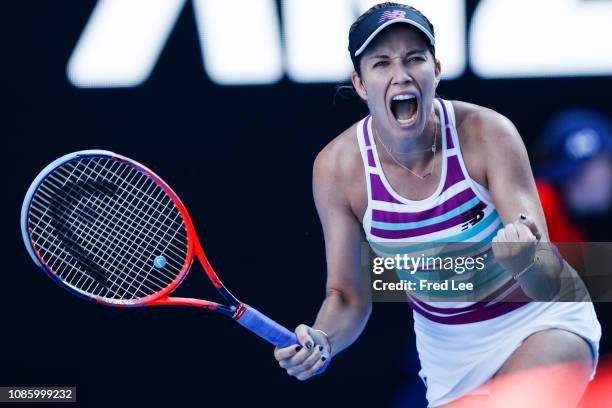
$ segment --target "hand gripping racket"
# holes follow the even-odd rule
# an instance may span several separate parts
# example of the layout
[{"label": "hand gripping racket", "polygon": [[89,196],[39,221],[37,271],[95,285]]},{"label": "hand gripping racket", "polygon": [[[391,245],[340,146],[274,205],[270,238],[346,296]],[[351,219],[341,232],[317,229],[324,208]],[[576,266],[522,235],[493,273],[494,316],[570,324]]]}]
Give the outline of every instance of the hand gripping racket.
[{"label": "hand gripping racket", "polygon": [[[200,244],[190,217],[185,207],[169,186],[148,168],[128,158],[103,150],[86,150],[65,155],[44,168],[31,185],[23,202],[21,214],[21,225],[23,240],[32,259],[55,281],[74,294],[105,305],[121,307],[175,305],[197,307],[218,312],[231,317],[240,324],[276,346],[283,347],[298,343],[294,334],[255,309],[239,301],[223,284],[211,266]],[[227,303],[226,305],[204,300],[169,296],[185,277],[190,269],[194,256],[198,258],[210,280]]]}]

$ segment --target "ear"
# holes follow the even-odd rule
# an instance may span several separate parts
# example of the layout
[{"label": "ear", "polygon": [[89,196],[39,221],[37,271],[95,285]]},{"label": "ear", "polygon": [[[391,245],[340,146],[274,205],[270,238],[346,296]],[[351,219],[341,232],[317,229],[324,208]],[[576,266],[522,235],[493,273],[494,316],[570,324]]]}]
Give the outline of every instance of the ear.
[{"label": "ear", "polygon": [[435,87],[437,88],[438,85],[441,79],[441,64],[439,60],[437,58],[435,61]]},{"label": "ear", "polygon": [[356,71],[353,71],[351,77],[353,86],[356,91],[361,98],[365,101],[367,100],[367,93],[364,85],[359,75]]}]

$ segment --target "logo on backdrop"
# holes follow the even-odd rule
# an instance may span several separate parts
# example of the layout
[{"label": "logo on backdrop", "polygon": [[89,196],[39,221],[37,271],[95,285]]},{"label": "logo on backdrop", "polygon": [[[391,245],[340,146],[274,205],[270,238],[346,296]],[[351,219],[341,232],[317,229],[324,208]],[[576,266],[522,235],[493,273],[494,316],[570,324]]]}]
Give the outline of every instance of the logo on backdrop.
[{"label": "logo on backdrop", "polygon": [[[218,85],[274,85],[285,76],[298,83],[337,83],[349,80],[352,67],[346,48],[347,29],[357,16],[355,10],[365,11],[363,0],[336,0],[326,5],[334,19],[320,19],[319,3],[295,0],[283,1],[280,14],[276,0],[239,0],[241,13],[232,15],[232,24],[226,24],[227,10],[226,2],[207,0],[98,0],[90,17],[68,61],[67,78],[74,86],[88,88],[136,87],[142,84],[149,78],[181,14],[186,11],[193,11],[198,35],[203,64],[208,78]],[[412,0],[411,4],[424,12],[440,30],[436,52],[444,67],[443,79],[454,79],[463,76],[468,60],[475,74],[484,78],[506,78],[599,75],[609,75],[612,70],[612,47],[607,46],[607,39],[612,37],[612,2],[578,2],[574,0],[520,0],[521,7],[505,0],[480,0],[472,16],[467,19],[465,0]],[[387,20],[405,17],[405,10],[393,10],[384,13],[380,19]],[[589,44],[575,49],[575,58],[568,59],[565,48],[557,44]],[[516,30],[515,21],[521,21],[521,30]],[[312,29],[312,19],[317,19],[316,30]]]}]

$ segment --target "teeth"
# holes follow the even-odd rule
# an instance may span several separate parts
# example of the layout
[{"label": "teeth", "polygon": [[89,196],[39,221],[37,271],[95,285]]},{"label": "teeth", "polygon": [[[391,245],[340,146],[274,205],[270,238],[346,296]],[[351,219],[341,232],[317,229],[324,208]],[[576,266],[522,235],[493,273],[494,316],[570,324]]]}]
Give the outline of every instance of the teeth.
[{"label": "teeth", "polygon": [[397,101],[400,100],[404,100],[415,99],[415,96],[413,95],[409,95],[403,94],[405,95],[398,95],[393,97],[393,100]]},{"label": "teeth", "polygon": [[410,120],[397,119],[397,121],[401,124],[406,124],[412,121]]}]

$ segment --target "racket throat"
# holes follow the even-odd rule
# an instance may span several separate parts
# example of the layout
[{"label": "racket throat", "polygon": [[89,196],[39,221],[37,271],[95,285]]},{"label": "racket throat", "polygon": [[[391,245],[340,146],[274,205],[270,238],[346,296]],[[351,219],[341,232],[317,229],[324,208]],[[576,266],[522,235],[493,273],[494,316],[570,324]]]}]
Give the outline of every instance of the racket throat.
[{"label": "racket throat", "polygon": [[242,317],[248,308],[247,304],[241,303],[235,308],[234,314],[232,316],[233,319],[237,321]]}]

